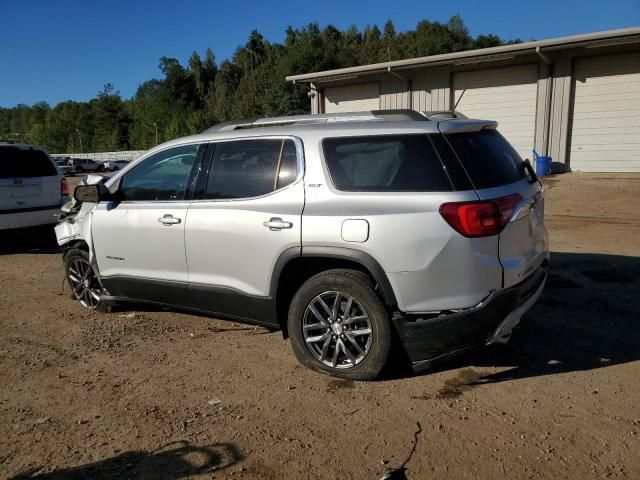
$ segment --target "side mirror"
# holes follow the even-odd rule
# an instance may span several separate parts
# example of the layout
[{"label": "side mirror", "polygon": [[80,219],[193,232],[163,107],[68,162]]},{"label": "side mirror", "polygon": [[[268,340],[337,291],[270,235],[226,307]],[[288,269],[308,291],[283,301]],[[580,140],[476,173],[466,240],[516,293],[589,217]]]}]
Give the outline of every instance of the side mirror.
[{"label": "side mirror", "polygon": [[83,203],[87,202],[90,203],[98,203],[101,201],[107,201],[112,199],[112,195],[104,184],[91,184],[89,185],[78,185],[74,191],[74,199],[78,202]]}]

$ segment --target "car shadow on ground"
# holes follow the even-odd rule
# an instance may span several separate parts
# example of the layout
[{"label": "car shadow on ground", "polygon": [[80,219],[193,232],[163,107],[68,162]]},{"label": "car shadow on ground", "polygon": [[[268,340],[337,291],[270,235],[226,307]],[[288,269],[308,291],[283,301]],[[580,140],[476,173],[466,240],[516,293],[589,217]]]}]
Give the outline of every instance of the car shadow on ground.
[{"label": "car shadow on ground", "polygon": [[48,254],[61,252],[62,250],[57,243],[53,225],[34,227],[21,229],[9,230],[0,232],[0,255],[4,255],[24,253],[35,254]]},{"label": "car shadow on ground", "polygon": [[10,480],[26,480],[30,479],[49,480],[77,480],[86,479],[99,480],[129,478],[161,480],[167,480],[187,478],[196,475],[215,472],[229,467],[243,459],[243,455],[234,444],[227,443],[201,447],[195,446],[187,441],[178,441],[164,446],[152,452],[142,451],[131,451],[120,453],[113,457],[80,466],[60,469],[47,473],[37,473],[40,469],[34,469],[14,477]]},{"label": "car shadow on ground", "polygon": [[[492,383],[569,372],[588,370],[640,360],[640,258],[624,256],[582,253],[567,253],[553,252],[550,261],[550,273],[545,290],[535,306],[526,314],[508,344],[479,349],[450,361],[436,365],[430,372],[464,368],[458,383],[461,389],[475,384]],[[474,367],[505,367],[502,371],[489,375],[474,374]],[[453,388],[450,392],[455,396],[457,390]]]}]

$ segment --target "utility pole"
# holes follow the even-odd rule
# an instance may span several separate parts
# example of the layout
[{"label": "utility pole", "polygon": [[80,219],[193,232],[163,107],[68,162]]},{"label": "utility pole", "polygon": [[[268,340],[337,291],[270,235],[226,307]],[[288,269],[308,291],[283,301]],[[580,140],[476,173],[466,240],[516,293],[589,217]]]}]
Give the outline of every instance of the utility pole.
[{"label": "utility pole", "polygon": [[80,147],[80,153],[83,153],[82,142],[80,133],[78,128],[75,128],[76,131],[79,139]]},{"label": "utility pole", "polygon": [[158,135],[157,122],[153,122],[153,124],[155,128],[155,143],[157,146],[158,142]]}]

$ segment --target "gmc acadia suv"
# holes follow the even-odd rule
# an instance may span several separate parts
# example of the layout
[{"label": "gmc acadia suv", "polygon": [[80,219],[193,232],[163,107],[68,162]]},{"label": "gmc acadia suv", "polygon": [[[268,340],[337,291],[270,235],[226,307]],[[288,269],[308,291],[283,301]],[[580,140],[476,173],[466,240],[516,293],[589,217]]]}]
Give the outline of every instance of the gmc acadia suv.
[{"label": "gmc acadia suv", "polygon": [[313,369],[350,379],[373,379],[388,362],[393,337],[398,339],[416,370],[428,366],[432,361],[478,345],[507,341],[514,326],[539,297],[546,279],[549,253],[544,221],[542,187],[531,168],[496,130],[496,122],[468,119],[456,112],[376,111],[277,118],[217,125],[201,134],[168,142],[153,149],[103,183],[79,186],[56,231],[59,244],[65,246],[64,263],[72,294],[85,308],[105,310],[114,304],[137,301],[207,313],[281,329],[301,363]]}]

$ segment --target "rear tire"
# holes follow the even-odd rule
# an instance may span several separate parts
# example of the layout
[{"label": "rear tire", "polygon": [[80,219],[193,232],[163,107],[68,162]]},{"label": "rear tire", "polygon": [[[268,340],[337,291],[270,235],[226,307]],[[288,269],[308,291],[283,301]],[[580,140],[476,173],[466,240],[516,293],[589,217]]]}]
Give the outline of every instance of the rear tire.
[{"label": "rear tire", "polygon": [[101,298],[102,292],[102,287],[89,259],[89,255],[87,251],[79,248],[71,248],[64,253],[64,262],[65,274],[68,284],[71,289],[71,298],[77,300],[84,308],[104,313],[111,312],[111,306],[104,303]]},{"label": "rear tire", "polygon": [[336,269],[320,273],[307,280],[298,290],[291,301],[288,317],[288,330],[295,355],[302,364],[314,370],[342,378],[354,380],[372,380],[379,376],[387,362],[392,341],[389,316],[384,304],[376,293],[373,284],[367,275],[356,270]]}]

